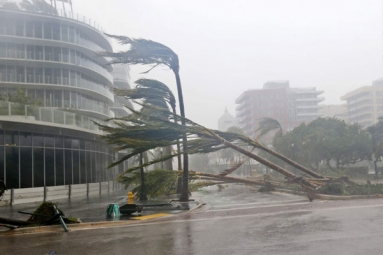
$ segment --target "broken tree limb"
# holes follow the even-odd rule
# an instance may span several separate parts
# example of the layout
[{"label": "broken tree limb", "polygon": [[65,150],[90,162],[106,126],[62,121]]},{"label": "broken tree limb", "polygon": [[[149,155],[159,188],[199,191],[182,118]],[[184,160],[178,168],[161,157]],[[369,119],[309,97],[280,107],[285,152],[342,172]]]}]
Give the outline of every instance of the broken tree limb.
[{"label": "broken tree limb", "polygon": [[[228,141],[221,137],[217,134],[208,129],[206,130],[218,141],[222,144],[247,156],[276,171],[282,174],[289,179],[293,179],[299,177],[294,174],[283,168],[263,158],[232,143]],[[318,187],[308,181],[303,177],[299,184],[308,188],[315,189]]]}]

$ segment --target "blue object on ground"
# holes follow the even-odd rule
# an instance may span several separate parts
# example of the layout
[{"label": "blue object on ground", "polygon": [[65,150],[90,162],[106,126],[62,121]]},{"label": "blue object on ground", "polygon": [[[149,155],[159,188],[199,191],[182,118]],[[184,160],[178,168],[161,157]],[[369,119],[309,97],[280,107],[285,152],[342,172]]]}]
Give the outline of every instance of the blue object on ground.
[{"label": "blue object on ground", "polygon": [[120,215],[120,211],[119,204],[115,203],[113,204],[109,204],[107,208],[106,215],[108,217],[119,217]]}]

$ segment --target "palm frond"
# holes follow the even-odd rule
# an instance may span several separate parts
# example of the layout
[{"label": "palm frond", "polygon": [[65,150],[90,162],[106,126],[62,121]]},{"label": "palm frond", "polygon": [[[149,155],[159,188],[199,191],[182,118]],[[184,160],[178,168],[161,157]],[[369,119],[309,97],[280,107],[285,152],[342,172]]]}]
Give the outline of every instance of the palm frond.
[{"label": "palm frond", "polygon": [[259,132],[257,139],[263,136],[269,132],[273,130],[278,130],[276,134],[276,136],[280,136],[282,133],[282,128],[279,122],[275,119],[267,117],[266,117],[258,120],[258,126],[259,126],[255,132]]},{"label": "palm frond", "polygon": [[238,163],[233,165],[231,168],[227,169],[226,169],[218,175],[223,176],[224,176],[228,175],[232,173],[244,164],[245,162],[249,160],[249,158],[246,158],[246,159]]},{"label": "palm frond", "polygon": [[179,70],[178,61],[178,56],[168,47],[160,43],[154,41],[143,39],[136,39],[124,36],[120,36],[116,35],[106,34],[108,37],[116,39],[120,44],[130,46],[129,50],[115,53],[111,52],[100,52],[99,55],[112,58],[111,64],[121,63],[125,63],[133,65],[153,65],[155,66],[163,64],[174,70]]}]

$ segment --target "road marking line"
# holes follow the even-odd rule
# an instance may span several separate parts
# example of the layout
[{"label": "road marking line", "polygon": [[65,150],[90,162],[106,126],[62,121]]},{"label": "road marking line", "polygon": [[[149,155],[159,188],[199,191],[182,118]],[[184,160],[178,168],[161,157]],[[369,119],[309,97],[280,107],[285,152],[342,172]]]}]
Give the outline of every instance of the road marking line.
[{"label": "road marking line", "polygon": [[[356,206],[347,207],[331,208],[324,208],[316,210],[311,209],[291,210],[281,212],[267,213],[262,213],[243,215],[220,216],[208,218],[190,219],[173,220],[157,222],[144,223],[127,225],[125,226],[133,227],[137,226],[156,225],[173,223],[196,222],[202,221],[217,220],[222,220],[240,218],[262,217],[267,216],[273,216],[292,213],[307,213],[319,211],[343,210],[354,209],[359,209],[377,207],[383,207],[383,203],[382,205],[378,205]],[[115,226],[116,228],[121,227],[119,226]]]},{"label": "road marking line", "polygon": [[152,219],[156,218],[163,217],[171,215],[172,214],[161,213],[157,213],[159,214],[154,214],[142,216],[138,216],[130,218],[130,219],[135,220],[143,220]]},{"label": "road marking line", "polygon": [[232,208],[224,209],[208,210],[205,212],[211,212],[228,211],[241,210],[246,209],[263,208],[277,207],[281,206],[296,205],[310,204],[312,202],[301,202],[303,203],[286,204],[269,205],[265,206],[258,206],[246,207]]},{"label": "road marking line", "polygon": [[265,204],[265,205],[268,204],[278,203],[291,202],[300,202],[307,201],[307,199],[301,199],[297,200],[286,200],[282,201],[266,202],[256,202],[252,203],[238,204],[232,204],[228,205],[216,206],[211,204],[212,207],[215,208],[229,207],[234,206],[248,205]]}]

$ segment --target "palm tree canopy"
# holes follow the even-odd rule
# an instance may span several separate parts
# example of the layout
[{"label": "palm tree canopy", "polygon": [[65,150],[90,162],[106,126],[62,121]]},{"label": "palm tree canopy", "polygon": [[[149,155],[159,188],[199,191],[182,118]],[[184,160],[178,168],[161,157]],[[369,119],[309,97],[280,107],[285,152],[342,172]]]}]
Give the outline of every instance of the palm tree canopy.
[{"label": "palm tree canopy", "polygon": [[[153,149],[157,147],[163,147],[171,145],[176,145],[179,140],[186,134],[188,138],[188,154],[217,152],[222,149],[229,148],[216,139],[217,136],[241,146],[245,144],[254,147],[262,147],[259,143],[244,135],[234,133],[208,129],[186,118],[176,115],[172,115],[168,110],[150,105],[145,105],[153,112],[157,111],[159,114],[150,114],[147,112],[140,112],[130,109],[134,114],[125,117],[112,119],[116,126],[114,127],[99,124],[100,128],[107,133],[103,137],[108,143],[117,145],[116,150],[122,150],[131,149],[131,153],[113,163],[110,167],[114,166],[122,162],[147,150]],[[165,113],[172,118],[176,118],[177,122],[172,122],[167,119],[161,118]],[[183,151],[167,156],[171,158],[183,153]],[[160,162],[159,158],[148,163],[148,165]],[[181,119],[185,121],[186,125],[177,124]]]},{"label": "palm tree canopy", "polygon": [[257,132],[259,132],[259,135],[256,137],[259,138],[263,136],[269,132],[273,130],[278,130],[276,134],[276,136],[278,136],[282,134],[282,128],[279,122],[275,119],[267,117],[266,117],[258,120],[258,126],[259,126],[256,131]]},{"label": "palm tree canopy", "polygon": [[156,80],[150,79],[140,79],[135,82],[137,86],[131,90],[126,90],[114,89],[114,93],[119,96],[122,96],[132,100],[138,100],[142,99],[144,104],[142,110],[147,110],[146,105],[150,105],[161,108],[168,109],[167,103],[171,108],[174,114],[176,111],[176,101],[174,95],[168,87],[163,83]]},{"label": "palm tree canopy", "polygon": [[[206,132],[205,128],[189,120],[178,115],[175,115],[164,108],[160,108],[152,105],[144,105],[151,110],[139,112],[133,109],[129,109],[134,113],[125,117],[112,119],[115,125],[114,127],[99,124],[100,128],[107,133],[103,137],[108,143],[117,145],[116,150],[120,150],[131,149],[131,153],[117,161],[112,166],[116,165],[125,160],[147,150],[153,149],[157,147],[163,147],[171,145],[176,145],[185,133],[190,138],[187,149],[189,154],[198,153],[205,153],[217,151],[226,147],[221,147],[219,143],[213,139],[209,139],[210,135]],[[171,116],[171,118],[176,118],[179,122],[182,118],[188,124],[184,126],[177,123],[172,122],[159,116]],[[215,131],[232,141],[237,139],[238,134]],[[179,152],[169,156],[174,157],[184,152]],[[155,114],[152,112],[158,112]],[[153,164],[158,162],[152,162]]]},{"label": "palm tree canopy", "polygon": [[[145,39],[136,39],[124,36],[119,36],[117,35],[105,34],[109,37],[116,39],[120,44],[125,45],[130,45],[130,50],[115,53],[111,52],[107,52],[99,53],[103,56],[109,57],[113,58],[110,64],[119,63],[125,63],[135,65],[139,64],[146,65],[154,65],[153,68],[157,66],[162,64],[167,66],[173,70],[173,71],[178,72],[179,68],[179,62],[177,54],[168,47],[160,43],[153,41]],[[152,68],[147,71],[148,73]]]}]

